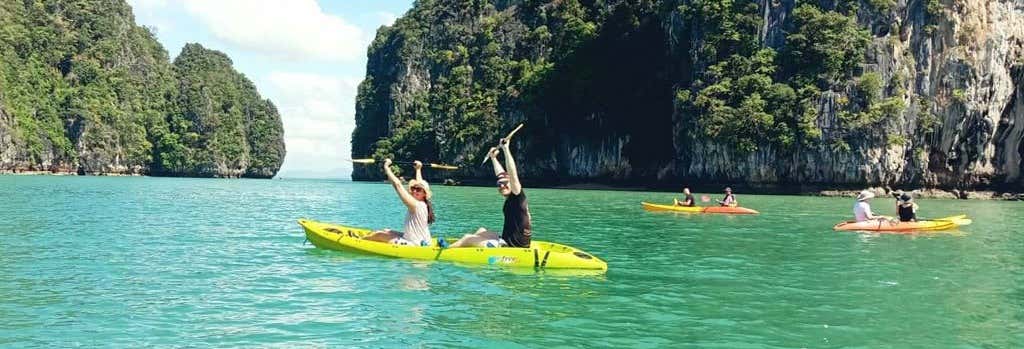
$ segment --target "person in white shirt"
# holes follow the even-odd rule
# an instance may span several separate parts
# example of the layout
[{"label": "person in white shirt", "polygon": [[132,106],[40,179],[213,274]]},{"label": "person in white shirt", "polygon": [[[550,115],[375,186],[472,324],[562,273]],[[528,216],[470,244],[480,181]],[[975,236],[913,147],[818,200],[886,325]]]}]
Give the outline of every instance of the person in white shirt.
[{"label": "person in white shirt", "polygon": [[425,246],[430,245],[431,237],[428,226],[436,221],[431,201],[432,195],[428,183],[422,179],[421,169],[423,164],[418,161],[414,162],[416,173],[416,179],[410,180],[408,191],[403,187],[401,181],[395,176],[390,167],[392,163],[392,159],[384,159],[384,172],[401,200],[408,210],[404,224],[404,231],[397,231],[389,229],[374,232],[363,239],[381,242],[388,242],[402,245]]},{"label": "person in white shirt", "polygon": [[875,197],[875,194],[867,190],[863,190],[858,194],[856,203],[853,208],[854,217],[856,222],[862,222],[872,220],[888,220],[888,217],[873,214],[869,205],[868,200]]}]

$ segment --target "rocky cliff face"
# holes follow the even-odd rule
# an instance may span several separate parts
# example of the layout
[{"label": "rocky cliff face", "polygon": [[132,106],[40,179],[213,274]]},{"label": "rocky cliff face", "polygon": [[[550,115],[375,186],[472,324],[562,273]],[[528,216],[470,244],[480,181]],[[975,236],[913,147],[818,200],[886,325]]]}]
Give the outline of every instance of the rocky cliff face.
[{"label": "rocky cliff face", "polygon": [[[251,83],[231,68],[230,63],[211,66],[196,66],[196,70],[185,72],[172,69],[167,53],[149,30],[135,25],[130,7],[123,1],[69,0],[0,1],[0,172],[46,172],[92,174],[138,174],[233,177],[273,177],[284,157],[281,123],[273,104],[259,97]],[[204,93],[232,92],[225,95],[202,95],[209,109],[197,110],[192,88],[201,86]],[[181,55],[194,56],[224,56],[191,44]],[[191,74],[205,69],[213,74]],[[218,142],[208,142],[212,134]],[[217,123],[221,116],[229,121]]]},{"label": "rocky cliff face", "polygon": [[173,67],[179,88],[178,104],[181,115],[172,116],[172,129],[187,136],[179,145],[185,149],[158,147],[158,155],[161,161],[155,172],[163,175],[186,176],[241,177],[271,178],[282,163],[285,153],[281,121],[275,106],[269,101],[261,98],[252,83],[244,76],[233,69],[231,60],[223,53],[207,49],[198,44],[187,44],[174,62]]},{"label": "rocky cliff face", "polygon": [[[521,122],[528,124],[516,141],[522,172],[533,182],[605,181],[609,182],[744,183],[755,185],[886,186],[1024,190],[1021,157],[1024,152],[1024,3],[1012,0],[731,1],[695,0],[689,1],[502,1],[465,6],[453,1],[421,1],[392,27],[382,28],[370,50],[367,78],[360,88],[352,157],[378,156],[415,157],[470,165],[463,176],[490,176],[473,164],[504,131]],[[355,169],[354,179],[380,178],[377,169]]]}]

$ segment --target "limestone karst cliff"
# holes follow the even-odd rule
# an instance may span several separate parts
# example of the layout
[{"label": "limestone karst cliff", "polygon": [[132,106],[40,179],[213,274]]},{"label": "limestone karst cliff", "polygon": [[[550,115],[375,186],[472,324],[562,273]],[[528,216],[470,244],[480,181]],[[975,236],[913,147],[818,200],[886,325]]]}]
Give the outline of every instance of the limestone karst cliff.
[{"label": "limestone karst cliff", "polygon": [[[528,126],[517,138],[522,173],[536,183],[595,181],[614,183],[746,183],[754,185],[903,186],[1021,191],[1024,127],[1024,3],[1012,0],[877,0],[777,1],[711,0],[647,1],[640,0],[488,1],[421,0],[391,27],[382,27],[369,50],[368,74],[359,91],[352,155],[427,159],[466,165],[460,176],[487,177],[489,169],[474,165],[499,135],[522,121]],[[376,168],[356,168],[353,178],[378,179]]]}]

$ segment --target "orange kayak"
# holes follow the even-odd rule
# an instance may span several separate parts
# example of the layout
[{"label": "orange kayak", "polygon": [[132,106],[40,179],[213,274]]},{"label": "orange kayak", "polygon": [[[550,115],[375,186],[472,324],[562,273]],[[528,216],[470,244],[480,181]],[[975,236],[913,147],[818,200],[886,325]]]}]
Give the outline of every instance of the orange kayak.
[{"label": "orange kayak", "polygon": [[954,229],[960,226],[968,225],[973,222],[964,215],[953,216],[931,220],[925,220],[913,222],[903,222],[884,220],[875,220],[860,222],[848,221],[840,223],[834,226],[834,230],[845,231],[869,231],[878,232],[907,233],[919,231],[933,231]]},{"label": "orange kayak", "polygon": [[641,203],[644,209],[651,211],[665,211],[691,213],[707,213],[730,214],[758,214],[758,211],[747,208],[739,207],[717,206],[702,207],[698,206],[691,207],[671,205],[665,205],[642,202]]}]

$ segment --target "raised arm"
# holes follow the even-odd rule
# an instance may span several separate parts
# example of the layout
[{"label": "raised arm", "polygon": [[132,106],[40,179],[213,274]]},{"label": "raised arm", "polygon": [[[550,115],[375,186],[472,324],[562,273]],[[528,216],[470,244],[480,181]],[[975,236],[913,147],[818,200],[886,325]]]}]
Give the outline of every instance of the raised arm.
[{"label": "raised arm", "polygon": [[414,164],[416,180],[421,181],[423,181],[421,168],[422,170],[422,162],[421,162],[417,160],[413,162],[415,163]]},{"label": "raised arm", "polygon": [[401,181],[395,176],[390,167],[392,163],[391,159],[385,159],[384,166],[384,171],[388,179],[391,183],[394,189],[402,201],[407,207],[411,209],[415,208],[415,204],[417,200],[403,187]]},{"label": "raised arm", "polygon": [[516,164],[509,148],[509,139],[501,139],[500,144],[505,156],[505,162],[510,180],[509,187],[512,194],[518,195],[522,192],[522,187],[518,176]]},{"label": "raised arm", "polygon": [[487,155],[491,160],[495,176],[497,176],[503,172],[505,172],[505,170],[497,159],[497,156],[500,150],[496,147],[492,147]]}]

